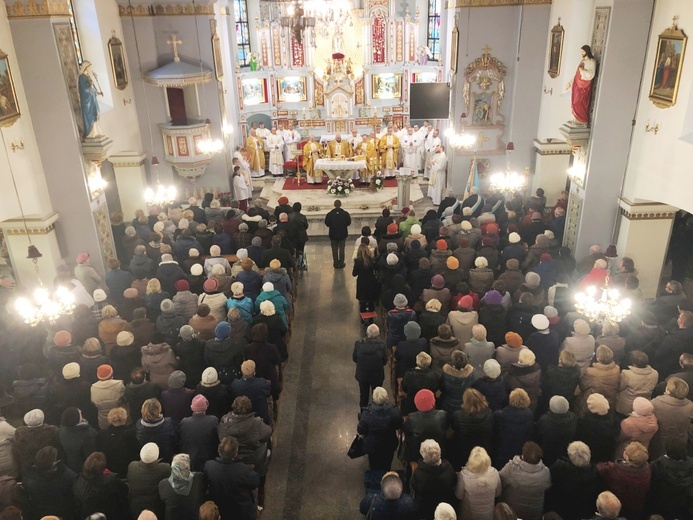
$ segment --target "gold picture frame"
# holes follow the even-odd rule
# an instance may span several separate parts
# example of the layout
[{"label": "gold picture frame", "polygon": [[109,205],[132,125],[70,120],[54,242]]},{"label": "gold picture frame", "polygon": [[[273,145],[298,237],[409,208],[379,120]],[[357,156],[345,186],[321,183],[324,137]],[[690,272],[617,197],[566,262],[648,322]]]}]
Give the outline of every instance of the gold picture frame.
[{"label": "gold picture frame", "polygon": [[287,77],[281,77],[277,79],[278,99],[281,102],[298,102],[307,101],[306,77],[289,76]]},{"label": "gold picture frame", "polygon": [[659,35],[654,67],[649,97],[653,104],[659,108],[668,108],[674,106],[676,103],[687,41],[687,36],[674,24]]},{"label": "gold picture frame", "polygon": [[456,25],[452,30],[451,49],[451,55],[450,68],[453,74],[456,74],[457,70],[458,55],[459,37],[459,31]]},{"label": "gold picture frame", "polygon": [[402,74],[398,73],[382,73],[380,74],[372,74],[372,99],[393,99],[401,97],[402,83]]},{"label": "gold picture frame", "polygon": [[109,39],[108,44],[111,66],[115,87],[119,90],[124,90],[128,84],[128,78],[124,52],[122,42],[116,37],[114,36]]},{"label": "gold picture frame", "polygon": [[224,76],[222,56],[221,43],[219,36],[215,32],[212,37],[212,41],[213,59],[216,79],[221,80]]},{"label": "gold picture frame", "polygon": [[9,63],[8,55],[0,49],[0,127],[7,127],[12,125],[19,119],[21,115],[17,98],[14,84]]},{"label": "gold picture frame", "polygon": [[564,30],[560,23],[560,17],[558,23],[550,30],[550,48],[547,74],[552,78],[557,78],[560,74],[562,58],[562,54],[565,31]]}]

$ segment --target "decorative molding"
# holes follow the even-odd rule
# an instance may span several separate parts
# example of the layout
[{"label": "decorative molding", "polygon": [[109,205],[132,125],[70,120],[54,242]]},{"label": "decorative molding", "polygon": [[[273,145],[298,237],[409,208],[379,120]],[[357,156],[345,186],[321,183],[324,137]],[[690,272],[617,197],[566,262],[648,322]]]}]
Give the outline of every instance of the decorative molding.
[{"label": "decorative molding", "polygon": [[526,6],[551,4],[552,0],[448,0],[448,9],[456,8],[479,7],[492,7],[515,6],[527,5]]},{"label": "decorative molding", "polygon": [[622,207],[620,209],[620,214],[629,220],[671,220],[675,218],[676,212],[645,212],[633,213],[629,212],[626,208]]},{"label": "decorative molding", "polygon": [[570,155],[572,151],[571,147],[566,142],[556,139],[544,140],[534,139],[534,147],[538,155],[546,156],[549,155]]},{"label": "decorative molding", "polygon": [[46,235],[55,230],[55,223],[58,219],[58,214],[55,212],[49,215],[41,217],[34,217],[28,216],[24,219],[19,217],[4,220],[0,223],[0,227],[6,235],[12,235],[16,236],[27,235],[27,228],[29,235]]},{"label": "decorative molding", "polygon": [[213,5],[203,5],[188,3],[190,4],[155,4],[131,6],[118,5],[120,17],[141,16],[179,16],[202,15],[215,15]]},{"label": "decorative molding", "polygon": [[622,216],[629,220],[671,220],[675,218],[677,208],[666,204],[654,202],[645,202],[635,203],[622,198],[619,201],[619,211]]},{"label": "decorative molding", "polygon": [[31,0],[27,1],[17,0],[10,4],[11,0],[7,0],[7,7],[8,18],[32,18],[39,17],[70,16],[67,0]]}]

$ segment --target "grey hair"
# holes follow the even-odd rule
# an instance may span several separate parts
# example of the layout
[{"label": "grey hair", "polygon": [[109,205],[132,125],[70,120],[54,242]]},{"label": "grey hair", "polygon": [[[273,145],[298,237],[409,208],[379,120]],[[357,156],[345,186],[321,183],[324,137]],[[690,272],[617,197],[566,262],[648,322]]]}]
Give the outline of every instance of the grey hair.
[{"label": "grey hair", "polygon": [[606,491],[599,494],[596,503],[597,511],[601,517],[614,519],[617,518],[621,509],[621,502],[612,492]]},{"label": "grey hair", "polygon": [[386,500],[396,500],[401,497],[403,490],[403,484],[398,474],[391,471],[384,475],[381,481],[381,493]]},{"label": "grey hair", "polygon": [[368,338],[375,338],[379,336],[380,332],[379,328],[376,324],[372,324],[368,326],[366,330],[366,334]]},{"label": "grey hair", "polygon": [[420,453],[424,462],[430,465],[438,465],[441,460],[441,449],[439,444],[435,440],[431,439],[428,439],[421,443],[420,449]]},{"label": "grey hair", "polygon": [[576,441],[569,444],[567,450],[570,461],[577,467],[585,467],[589,465],[591,458],[591,452],[589,446],[583,442],[579,441]]},{"label": "grey hair", "polygon": [[381,405],[385,404],[389,401],[389,397],[388,393],[386,389],[382,387],[376,387],[373,392],[373,403],[376,405]]},{"label": "grey hair", "polygon": [[455,511],[453,507],[449,504],[442,502],[436,507],[434,514],[434,520],[457,520],[457,516]]}]

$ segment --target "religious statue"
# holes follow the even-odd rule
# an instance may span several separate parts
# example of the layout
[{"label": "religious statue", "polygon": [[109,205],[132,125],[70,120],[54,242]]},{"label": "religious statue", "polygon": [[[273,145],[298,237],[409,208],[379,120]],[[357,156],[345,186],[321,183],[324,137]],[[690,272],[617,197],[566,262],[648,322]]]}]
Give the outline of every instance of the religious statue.
[{"label": "religious statue", "polygon": [[417,60],[419,65],[425,65],[429,62],[427,61],[433,57],[433,56],[429,47],[425,46],[419,46],[417,49]]},{"label": "religious statue", "polygon": [[589,111],[592,94],[592,84],[596,71],[596,62],[589,45],[584,45],[581,49],[582,59],[577,69],[573,82],[568,84],[568,88],[572,87],[571,100],[571,108],[575,122],[581,125],[587,125],[589,121]]},{"label": "religious statue", "polygon": [[254,51],[250,53],[250,58],[249,63],[250,71],[257,71],[258,67],[258,59],[257,55]]},{"label": "religious statue", "polygon": [[[97,95],[104,95],[94,84],[94,80],[98,81],[92,70],[92,64],[85,60],[80,67],[80,75],[78,81],[78,86],[80,101],[83,124],[83,138],[90,138],[103,135],[98,126],[99,110]],[[95,76],[93,81],[90,73]]]},{"label": "religious statue", "polygon": [[343,36],[342,29],[340,25],[335,25],[335,31],[333,36],[332,45],[332,54],[343,54]]}]

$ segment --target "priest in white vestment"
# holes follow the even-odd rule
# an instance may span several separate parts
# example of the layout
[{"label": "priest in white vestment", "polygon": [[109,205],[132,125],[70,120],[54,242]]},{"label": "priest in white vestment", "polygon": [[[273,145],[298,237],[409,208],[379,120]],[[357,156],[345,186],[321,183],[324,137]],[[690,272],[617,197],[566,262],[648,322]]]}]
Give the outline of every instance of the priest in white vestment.
[{"label": "priest in white vestment", "polygon": [[293,124],[289,123],[288,127],[282,132],[282,136],[284,140],[284,150],[283,150],[285,162],[291,160],[293,152],[297,150],[297,145],[301,140],[300,133],[295,130]]},{"label": "priest in white vestment", "polygon": [[283,176],[283,155],[282,153],[284,145],[284,140],[277,132],[276,127],[273,127],[269,136],[266,140],[268,151],[269,149],[269,155],[270,164],[269,166],[270,172],[274,177]]},{"label": "priest in white vestment", "polygon": [[363,138],[359,135],[357,130],[352,130],[351,135],[346,137],[347,142],[352,146],[352,150],[354,151],[354,155],[358,155],[356,152],[363,140]]},{"label": "priest in white vestment", "polygon": [[432,200],[433,204],[440,205],[442,198],[442,193],[444,185],[446,181],[446,176],[447,158],[445,154],[443,146],[439,145],[430,160],[429,167],[430,176],[429,181],[428,195]]},{"label": "priest in white vestment", "polygon": [[425,142],[424,148],[425,150],[425,163],[424,178],[428,180],[430,176],[429,169],[429,162],[435,151],[442,143],[437,129],[430,131]]},{"label": "priest in white vestment", "polygon": [[271,133],[269,129],[266,128],[264,122],[260,122],[259,127],[256,131],[256,135],[262,139],[265,147],[266,152],[268,149],[266,146],[266,141]]},{"label": "priest in white vestment", "polygon": [[403,167],[412,169],[412,175],[416,176],[418,174],[419,164],[419,148],[422,143],[419,134],[415,133],[411,126],[401,140],[401,147],[403,159]]}]

